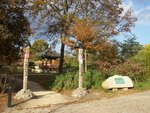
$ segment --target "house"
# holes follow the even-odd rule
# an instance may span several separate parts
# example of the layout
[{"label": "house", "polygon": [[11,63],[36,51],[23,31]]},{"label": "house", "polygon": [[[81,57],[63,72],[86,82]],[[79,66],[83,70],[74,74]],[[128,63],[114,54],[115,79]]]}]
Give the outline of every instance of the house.
[{"label": "house", "polygon": [[59,69],[59,62],[60,54],[55,51],[53,51],[49,48],[44,51],[38,54],[38,56],[43,60],[35,62],[35,64],[39,66],[38,68],[43,70],[44,72],[47,71],[58,71]]}]

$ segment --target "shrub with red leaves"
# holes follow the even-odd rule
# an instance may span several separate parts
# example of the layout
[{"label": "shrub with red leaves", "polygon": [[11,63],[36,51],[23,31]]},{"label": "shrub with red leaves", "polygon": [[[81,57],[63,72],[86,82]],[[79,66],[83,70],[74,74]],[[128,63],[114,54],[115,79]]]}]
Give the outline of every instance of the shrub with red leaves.
[{"label": "shrub with red leaves", "polygon": [[127,60],[127,61],[117,66],[116,65],[116,70],[118,74],[129,76],[131,79],[135,79],[133,80],[137,82],[139,81],[142,81],[146,79],[145,69],[144,66],[143,66],[139,63],[133,61]]},{"label": "shrub with red leaves", "polygon": [[101,73],[103,76],[102,78],[105,79],[114,74],[116,73],[114,73],[115,71],[116,63],[112,62],[104,61],[97,61],[95,64],[97,68]]},{"label": "shrub with red leaves", "polygon": [[108,77],[116,74],[121,75],[128,76],[136,82],[141,81],[147,80],[146,79],[147,77],[145,73],[145,68],[142,64],[132,61],[128,60],[124,62],[123,63],[114,61],[112,62],[102,61],[98,61],[95,63],[97,68],[101,73],[103,75],[103,79],[109,78]]}]

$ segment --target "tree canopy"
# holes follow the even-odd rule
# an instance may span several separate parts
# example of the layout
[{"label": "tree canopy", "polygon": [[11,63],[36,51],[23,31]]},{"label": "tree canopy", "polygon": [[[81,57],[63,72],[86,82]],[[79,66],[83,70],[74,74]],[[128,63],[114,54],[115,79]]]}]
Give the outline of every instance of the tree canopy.
[{"label": "tree canopy", "polygon": [[143,49],[139,51],[137,55],[134,56],[134,58],[136,61],[144,63],[144,65],[150,68],[150,44],[146,45],[145,45]]},{"label": "tree canopy", "polygon": [[15,61],[18,60],[19,56],[20,48],[27,39],[30,33],[30,27],[27,19],[24,15],[24,7],[26,2],[24,1],[26,0],[11,0],[13,1],[7,0],[1,0],[0,3],[0,54],[1,62],[5,64],[10,64]]},{"label": "tree canopy", "polygon": [[87,17],[99,23],[97,25],[100,32],[99,31],[99,36],[102,37],[111,37],[115,35],[119,35],[117,34],[121,32],[126,32],[130,31],[130,28],[134,26],[134,22],[136,21],[136,18],[132,16],[132,11],[133,10],[129,9],[125,12],[123,8],[121,6],[122,2],[119,0],[100,0],[102,1],[94,0],[90,1],[90,0],[64,0],[52,0],[54,1],[48,0],[45,1],[41,0],[37,0],[34,2],[33,9],[34,9],[33,12],[36,12],[38,15],[40,12],[41,18],[41,22],[43,22],[42,20],[46,18],[48,19],[47,24],[49,26],[49,30],[48,32],[52,34],[57,34],[61,32],[64,34],[65,34],[68,29],[69,29],[70,25],[73,21],[74,17],[82,18],[86,18]]},{"label": "tree canopy", "polygon": [[121,49],[120,53],[121,57],[125,59],[130,58],[134,56],[142,49],[142,45],[138,44],[140,43],[136,41],[136,38],[133,34],[130,38],[129,36],[126,40],[125,39],[123,43],[120,43],[120,49]]},{"label": "tree canopy", "polygon": [[81,46],[82,44],[83,48],[90,49],[96,49],[100,48],[100,45],[95,45],[95,43],[97,36],[96,24],[92,21],[87,18],[79,19],[80,18],[75,18],[74,22],[75,23],[71,24],[70,28],[67,32],[67,35],[70,35],[67,37],[63,37],[62,42],[71,47],[80,46]]},{"label": "tree canopy", "polygon": [[32,59],[34,60],[38,60],[38,55],[37,57],[38,53],[45,51],[47,48],[48,50],[49,45],[46,41],[42,40],[37,40],[32,44],[31,48],[33,49],[31,49],[32,55]]},{"label": "tree canopy", "polygon": [[[122,3],[121,0],[91,0],[63,0],[52,0],[54,1],[48,0],[35,0],[37,1],[32,1],[32,11],[38,18],[41,17],[40,22],[41,23],[43,23],[45,19],[49,28],[47,31],[51,36],[50,38],[51,42],[54,38],[56,42],[57,41],[59,40],[59,36],[61,38],[66,38],[65,41],[68,37],[72,37],[66,32],[70,29],[71,24],[74,22],[74,18],[77,17],[81,19],[89,17],[88,18],[91,20],[93,20],[93,22],[97,23],[96,29],[98,30],[97,37],[99,37],[95,42],[96,45],[100,44],[102,39],[106,39],[106,40],[111,37],[115,36],[122,32],[130,32],[130,28],[134,26],[134,22],[136,21],[136,18],[132,16],[132,11],[133,10],[129,9],[125,12],[123,8],[121,7]],[[65,47],[64,43],[60,42],[62,43],[61,49],[60,70],[62,67],[63,63],[64,51]]]}]

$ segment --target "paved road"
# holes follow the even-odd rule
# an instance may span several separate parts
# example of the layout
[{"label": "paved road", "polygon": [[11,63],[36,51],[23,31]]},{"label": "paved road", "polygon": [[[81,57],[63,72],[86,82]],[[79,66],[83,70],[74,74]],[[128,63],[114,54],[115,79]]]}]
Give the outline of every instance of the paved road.
[{"label": "paved road", "polygon": [[94,101],[92,101],[84,103],[72,104],[64,106],[55,106],[54,109],[51,105],[49,108],[39,108],[19,110],[13,110],[12,113],[150,113],[150,91],[145,91],[147,92],[143,92],[126,96],[123,96],[109,99],[105,99]]}]

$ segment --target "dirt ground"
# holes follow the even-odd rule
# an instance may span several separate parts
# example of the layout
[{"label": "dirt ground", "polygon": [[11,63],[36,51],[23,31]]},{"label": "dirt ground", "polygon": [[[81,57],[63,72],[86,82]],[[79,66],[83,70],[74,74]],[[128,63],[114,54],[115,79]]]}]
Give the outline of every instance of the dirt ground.
[{"label": "dirt ground", "polygon": [[[120,98],[125,96],[125,98],[124,100],[118,100],[121,101],[127,100],[126,97],[130,96],[131,94],[131,100],[138,91],[139,93],[139,91],[131,89],[127,91],[120,90],[116,91],[112,91],[94,90],[89,90],[88,95],[84,96],[86,97],[79,98],[75,98],[71,97],[71,95],[72,91],[68,91],[54,92],[46,91],[38,84],[34,82],[29,82],[29,88],[39,97],[38,99],[24,100],[17,100],[13,98],[12,103],[12,107],[10,108],[7,107],[7,94],[1,95],[0,96],[0,113],[2,112],[7,113],[54,113],[52,112],[61,113],[106,113],[104,112],[92,111],[92,109],[94,109],[94,106],[97,106],[97,103],[101,105],[100,108],[100,109],[107,108],[107,103],[109,106],[113,106],[113,99],[115,99]],[[125,112],[113,112],[116,113],[127,113]],[[106,104],[105,108],[101,103],[104,103],[104,105]],[[150,91],[148,91],[148,95],[150,95]],[[114,113],[112,112],[105,112],[108,113]],[[112,105],[109,105],[109,103],[112,103]],[[14,98],[15,94],[15,92],[13,95]],[[124,103],[120,103],[123,105],[124,105]],[[89,109],[89,111],[85,111],[87,109],[87,110]],[[82,108],[86,107],[86,109],[85,109]],[[133,113],[137,113],[139,112],[135,112]],[[141,100],[139,101],[142,101],[142,97]],[[144,98],[146,97],[144,96],[143,96]],[[137,97],[136,97],[137,99],[139,98]],[[80,109],[77,108],[79,107]],[[112,109],[114,108],[109,108]]]},{"label": "dirt ground", "polygon": [[[142,92],[129,95],[127,95],[111,98],[104,98],[99,100],[84,102],[85,103],[80,103],[72,104],[60,107],[53,110],[49,110],[48,112],[51,113],[150,113],[150,91],[146,91]],[[46,111],[42,112],[45,113],[48,111]]]},{"label": "dirt ground", "polygon": [[[109,91],[109,92],[100,91],[90,90],[88,94],[84,97],[83,98],[79,98],[75,99],[71,97],[71,95],[72,91],[64,91],[60,92],[63,96],[71,98],[69,99],[73,101],[64,101],[63,99],[64,103],[59,103],[61,98],[63,97],[60,98],[60,95],[59,98],[55,96],[53,97],[56,97],[55,104],[54,102],[48,105],[45,104],[46,102],[46,100],[42,100],[44,101],[44,104],[41,103],[40,106],[38,104],[38,107],[33,105],[35,105],[39,103],[39,102],[33,101],[35,100],[24,103],[26,101],[24,100],[15,100],[13,97],[12,103],[13,107],[8,110],[7,105],[7,96],[6,94],[2,96],[1,95],[0,106],[0,110],[1,110],[0,112],[5,111],[5,113],[7,108],[7,113],[9,110],[9,113],[15,113],[12,111],[16,110],[20,110],[17,112],[19,113],[23,110],[21,109],[28,109],[28,110],[32,109],[34,113],[34,108],[39,108],[39,109],[43,108],[48,109],[48,108],[52,109],[56,109],[58,107],[64,106],[72,104],[88,103],[90,102],[99,100],[112,98],[117,97],[119,97],[123,95],[129,95],[137,92],[139,92],[134,90],[130,89],[132,90],[124,91],[120,90],[116,92]],[[56,99],[58,102],[58,105],[56,101]],[[15,96],[15,94],[12,95]],[[57,100],[58,98],[59,100]],[[22,104],[23,102],[24,104]],[[41,106],[42,105],[44,106]]]}]

